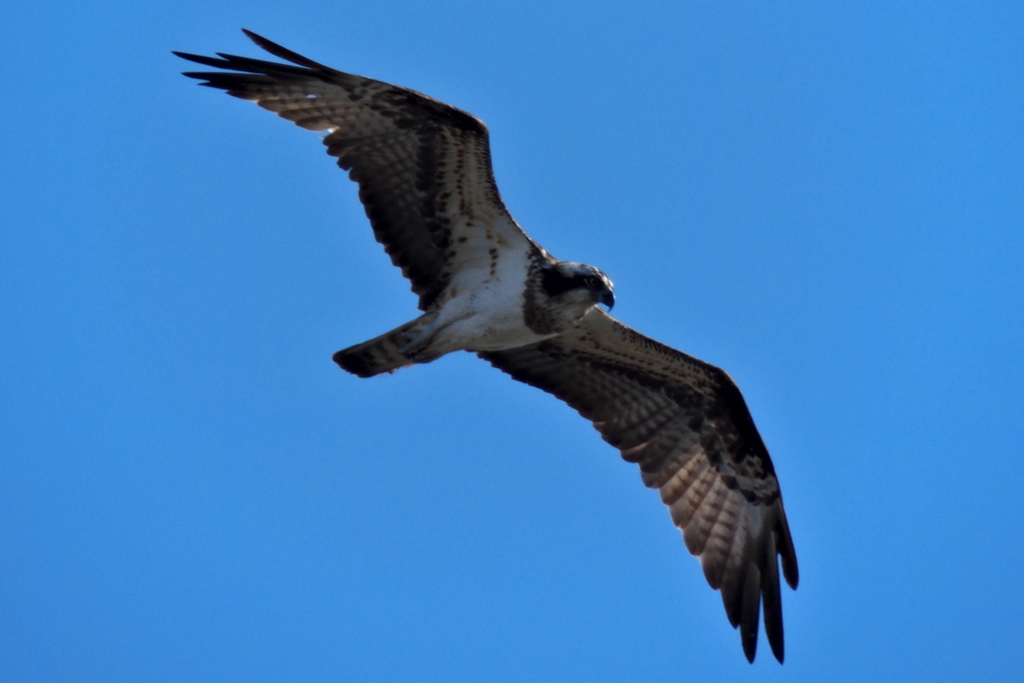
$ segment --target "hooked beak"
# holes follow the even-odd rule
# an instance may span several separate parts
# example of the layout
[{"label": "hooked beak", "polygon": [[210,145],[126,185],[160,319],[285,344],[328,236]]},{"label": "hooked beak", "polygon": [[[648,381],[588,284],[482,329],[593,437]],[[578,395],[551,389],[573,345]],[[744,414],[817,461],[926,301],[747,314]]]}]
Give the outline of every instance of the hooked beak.
[{"label": "hooked beak", "polygon": [[599,303],[605,304],[609,311],[613,308],[615,301],[615,297],[613,291],[609,289],[605,289],[602,293]]}]

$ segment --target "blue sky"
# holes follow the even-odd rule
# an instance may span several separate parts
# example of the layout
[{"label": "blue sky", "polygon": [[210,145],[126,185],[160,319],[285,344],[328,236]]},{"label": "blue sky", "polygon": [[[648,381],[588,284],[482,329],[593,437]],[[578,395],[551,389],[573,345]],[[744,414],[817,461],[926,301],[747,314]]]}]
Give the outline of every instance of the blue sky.
[{"label": "blue sky", "polygon": [[[1024,199],[1024,7],[1016,3],[587,3],[97,2],[16,3],[0,16],[0,55],[7,66],[0,130],[5,160],[0,200],[0,678],[11,681],[646,680],[956,681],[1017,679],[1024,642],[1023,507]],[[416,300],[373,239],[353,186],[323,152],[316,135],[185,79],[170,50],[258,55],[242,25],[331,66],[412,87],[467,110],[489,124],[498,183],[513,216],[557,257],[597,264],[617,283],[616,315],[628,325],[728,370],[739,383],[776,464],[801,567],[800,590],[783,592],[788,661],[778,667],[763,640],[753,667],[655,494],[574,411],[465,353],[370,381],[344,374],[330,354],[413,318]]]}]

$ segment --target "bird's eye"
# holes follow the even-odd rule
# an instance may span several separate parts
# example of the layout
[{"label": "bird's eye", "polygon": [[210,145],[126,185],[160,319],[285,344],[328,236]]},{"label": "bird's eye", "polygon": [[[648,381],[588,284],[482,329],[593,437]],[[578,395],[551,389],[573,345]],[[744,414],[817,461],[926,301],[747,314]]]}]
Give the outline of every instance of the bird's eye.
[{"label": "bird's eye", "polygon": [[588,276],[585,280],[585,284],[590,288],[597,288],[601,284],[600,279],[595,276]]}]

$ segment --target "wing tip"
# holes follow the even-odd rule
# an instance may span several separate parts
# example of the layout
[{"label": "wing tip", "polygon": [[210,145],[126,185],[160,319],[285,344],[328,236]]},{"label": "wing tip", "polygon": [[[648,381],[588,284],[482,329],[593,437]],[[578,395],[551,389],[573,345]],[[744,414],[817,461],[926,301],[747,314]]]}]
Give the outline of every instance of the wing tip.
[{"label": "wing tip", "polygon": [[784,523],[776,521],[775,531],[767,535],[756,549],[748,550],[741,561],[734,565],[732,570],[724,573],[717,587],[708,576],[709,585],[720,590],[727,618],[731,626],[740,632],[742,649],[748,662],[753,663],[758,645],[760,623],[763,618],[765,634],[774,657],[782,665],[785,660],[785,651],[781,587],[779,567],[780,558],[784,571],[788,569],[787,583],[795,588],[797,581],[795,554]]},{"label": "wing tip", "polygon": [[259,47],[272,54],[274,54],[275,50],[285,50],[283,47],[249,29],[242,27],[241,30],[246,37]]},{"label": "wing tip", "polygon": [[769,644],[774,656],[780,665],[783,664],[785,659],[784,644],[780,633],[780,637],[778,641],[769,638]]},{"label": "wing tip", "polygon": [[277,57],[287,61],[310,69],[329,72],[335,72],[331,68],[307,58],[284,47],[244,27],[240,29],[252,42],[265,51]]},{"label": "wing tip", "polygon": [[777,551],[781,561],[784,578],[791,589],[796,590],[799,583],[799,571],[795,548],[791,535],[784,509],[782,507],[780,498],[779,503],[779,512],[776,535],[776,539],[779,544]]},{"label": "wing tip", "polygon": [[765,629],[766,636],[773,654],[781,665],[784,660],[784,633],[781,592],[780,588],[777,562],[773,552],[768,565],[762,579],[761,596]]},{"label": "wing tip", "polygon": [[[172,50],[171,53],[176,56],[187,61],[207,66],[218,68],[225,68],[225,64],[226,60],[180,51]],[[194,78],[202,77],[196,72],[184,72],[183,75]]]},{"label": "wing tip", "polygon": [[787,583],[791,589],[796,590],[799,584],[799,571],[795,554],[791,555],[783,555],[782,560],[783,574]]}]

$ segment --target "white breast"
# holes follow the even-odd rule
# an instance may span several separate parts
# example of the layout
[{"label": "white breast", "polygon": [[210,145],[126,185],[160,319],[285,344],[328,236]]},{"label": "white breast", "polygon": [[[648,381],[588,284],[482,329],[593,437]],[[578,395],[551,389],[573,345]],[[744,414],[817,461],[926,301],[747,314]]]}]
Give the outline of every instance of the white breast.
[{"label": "white breast", "polygon": [[488,257],[484,263],[476,258],[472,266],[461,269],[454,277],[443,295],[435,340],[430,346],[446,352],[458,349],[473,351],[494,351],[512,348],[536,342],[546,338],[533,333],[527,326],[523,318],[524,291],[531,261],[530,250],[523,248],[496,247],[496,258]]}]

